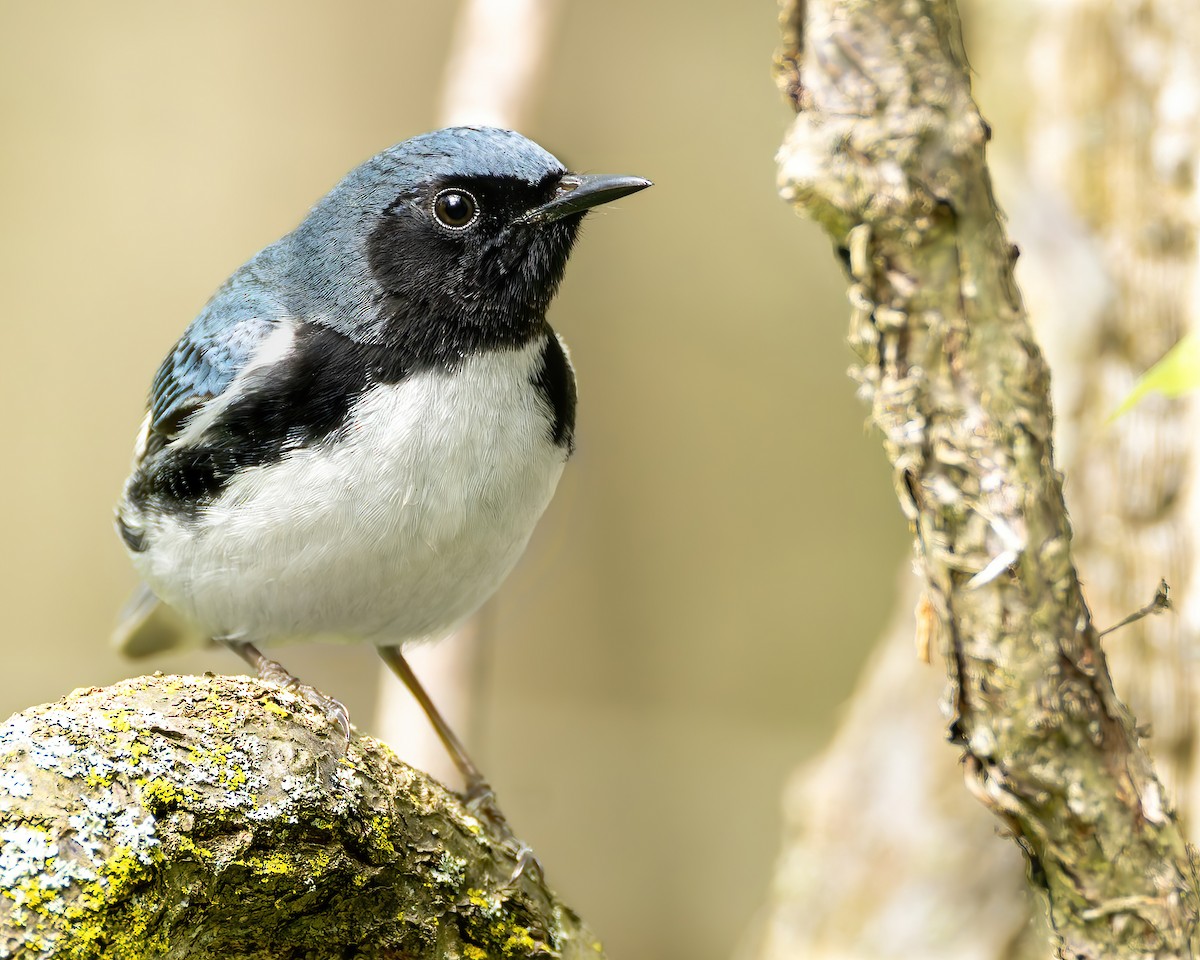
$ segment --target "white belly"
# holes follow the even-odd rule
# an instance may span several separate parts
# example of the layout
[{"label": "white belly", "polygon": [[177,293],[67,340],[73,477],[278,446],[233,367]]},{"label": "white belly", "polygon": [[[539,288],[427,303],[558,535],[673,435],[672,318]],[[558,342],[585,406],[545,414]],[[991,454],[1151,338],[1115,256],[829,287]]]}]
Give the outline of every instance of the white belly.
[{"label": "white belly", "polygon": [[149,525],[148,549],[134,560],[154,592],[213,634],[262,642],[297,637],[340,637],[390,643],[445,634],[479,607],[512,569],[555,489],[567,452],[550,442],[547,406],[530,382],[544,346],[540,340],[519,351],[495,352],[467,360],[455,375],[429,371],[364,394],[353,409],[351,434],[317,449],[293,451],[278,463],[251,469],[231,483],[197,521],[166,519]]}]

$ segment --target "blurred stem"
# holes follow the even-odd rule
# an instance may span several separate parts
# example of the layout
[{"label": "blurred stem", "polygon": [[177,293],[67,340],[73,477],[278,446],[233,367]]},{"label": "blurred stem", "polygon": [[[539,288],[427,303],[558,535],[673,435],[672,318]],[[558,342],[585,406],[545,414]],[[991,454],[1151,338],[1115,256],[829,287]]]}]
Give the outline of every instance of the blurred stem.
[{"label": "blurred stem", "polygon": [[554,29],[558,19],[559,0],[462,0],[448,62],[439,120],[444,125],[479,124],[519,129],[527,123],[543,79]]},{"label": "blurred stem", "polygon": [[1116,697],[1070,554],[1071,531],[1053,458],[1048,374],[1011,273],[1015,256],[1000,223],[983,154],[989,132],[973,104],[956,7],[948,0],[813,0],[784,8],[785,48],[778,61],[781,84],[799,113],[780,154],[782,193],[828,232],[851,277],[852,342],[863,362],[857,373],[895,473],[896,492],[916,534],[915,549],[949,672],[950,739],[961,747],[968,789],[997,816],[1028,859],[1033,884],[1046,895],[1059,952],[1070,957],[1190,956],[1199,946],[1200,897],[1188,851],[1128,712]]},{"label": "blurred stem", "polygon": [[1194,542],[1200,509],[1196,466],[1198,426],[1194,399],[1149,396],[1113,421],[1108,415],[1146,369],[1196,325],[1198,284],[1196,166],[1200,152],[1200,8],[1191,0],[1144,0],[1136,5],[1094,0],[1042,0],[1028,60],[1030,90],[1056,91],[1056,95],[1031,97],[1025,142],[1026,178],[1013,219],[1024,227],[1030,269],[1023,274],[1034,317],[1056,371],[1056,393],[1066,444],[1069,506],[1076,523],[1075,555],[1099,624],[1114,624],[1145,603],[1159,578],[1165,578],[1182,602],[1175,614],[1145,619],[1116,633],[1107,642],[1118,689],[1142,722],[1154,729],[1153,749],[1170,793],[1187,822],[1195,823],[1196,661],[1192,645],[1200,626]]},{"label": "blurred stem", "polygon": [[[448,56],[444,87],[438,111],[438,125],[486,125],[520,130],[529,120],[544,73],[560,5],[559,0],[461,0]],[[479,715],[493,621],[484,608],[451,637],[438,644],[417,647],[405,654],[431,697],[458,734],[473,743],[473,733],[483,727]],[[456,780],[456,772],[420,709],[387,670],[381,670],[378,723],[381,734],[407,761],[441,779]]]}]

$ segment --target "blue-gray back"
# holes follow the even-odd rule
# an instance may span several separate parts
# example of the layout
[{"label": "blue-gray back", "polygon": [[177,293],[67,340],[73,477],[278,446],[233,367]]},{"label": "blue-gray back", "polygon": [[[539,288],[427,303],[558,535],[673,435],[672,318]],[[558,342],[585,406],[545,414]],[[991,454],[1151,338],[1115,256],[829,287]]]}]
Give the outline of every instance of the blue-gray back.
[{"label": "blue-gray back", "polygon": [[277,296],[278,290],[266,268],[272,259],[273,248],[268,248],[237,271],[217,292],[188,328],[159,367],[152,386],[150,399],[151,427],[155,432],[169,436],[175,433],[182,419],[203,402],[221,394],[244,366],[286,311]]}]

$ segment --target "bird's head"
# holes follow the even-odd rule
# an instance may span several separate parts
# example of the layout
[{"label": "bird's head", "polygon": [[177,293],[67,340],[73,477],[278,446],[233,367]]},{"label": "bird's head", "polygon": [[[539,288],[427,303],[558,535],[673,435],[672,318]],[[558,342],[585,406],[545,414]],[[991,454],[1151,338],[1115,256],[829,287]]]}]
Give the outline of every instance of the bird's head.
[{"label": "bird's head", "polygon": [[548,305],[560,281],[583,216],[591,208],[651,185],[642,178],[572,174],[550,153],[515,132],[494,128],[456,127],[418,136],[388,149],[350,173],[314,210],[292,237],[302,261],[319,266],[324,321],[354,336],[422,341],[431,338],[502,343],[519,342],[541,328]]}]

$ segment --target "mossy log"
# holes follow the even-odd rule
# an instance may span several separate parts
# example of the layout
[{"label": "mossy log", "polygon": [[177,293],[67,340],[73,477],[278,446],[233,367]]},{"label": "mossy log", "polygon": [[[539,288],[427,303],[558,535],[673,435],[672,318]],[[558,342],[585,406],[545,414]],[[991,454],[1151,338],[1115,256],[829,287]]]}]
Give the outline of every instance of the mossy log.
[{"label": "mossy log", "polygon": [[300,695],[247,677],[144,676],[102,689],[86,689],[11,717],[0,730],[0,958],[148,958],[437,958],[602,957],[596,938],[545,886],[537,869],[510,883],[517,852],[472,815],[454,793],[398,760],[383,743],[356,734],[343,757],[338,728]]}]

